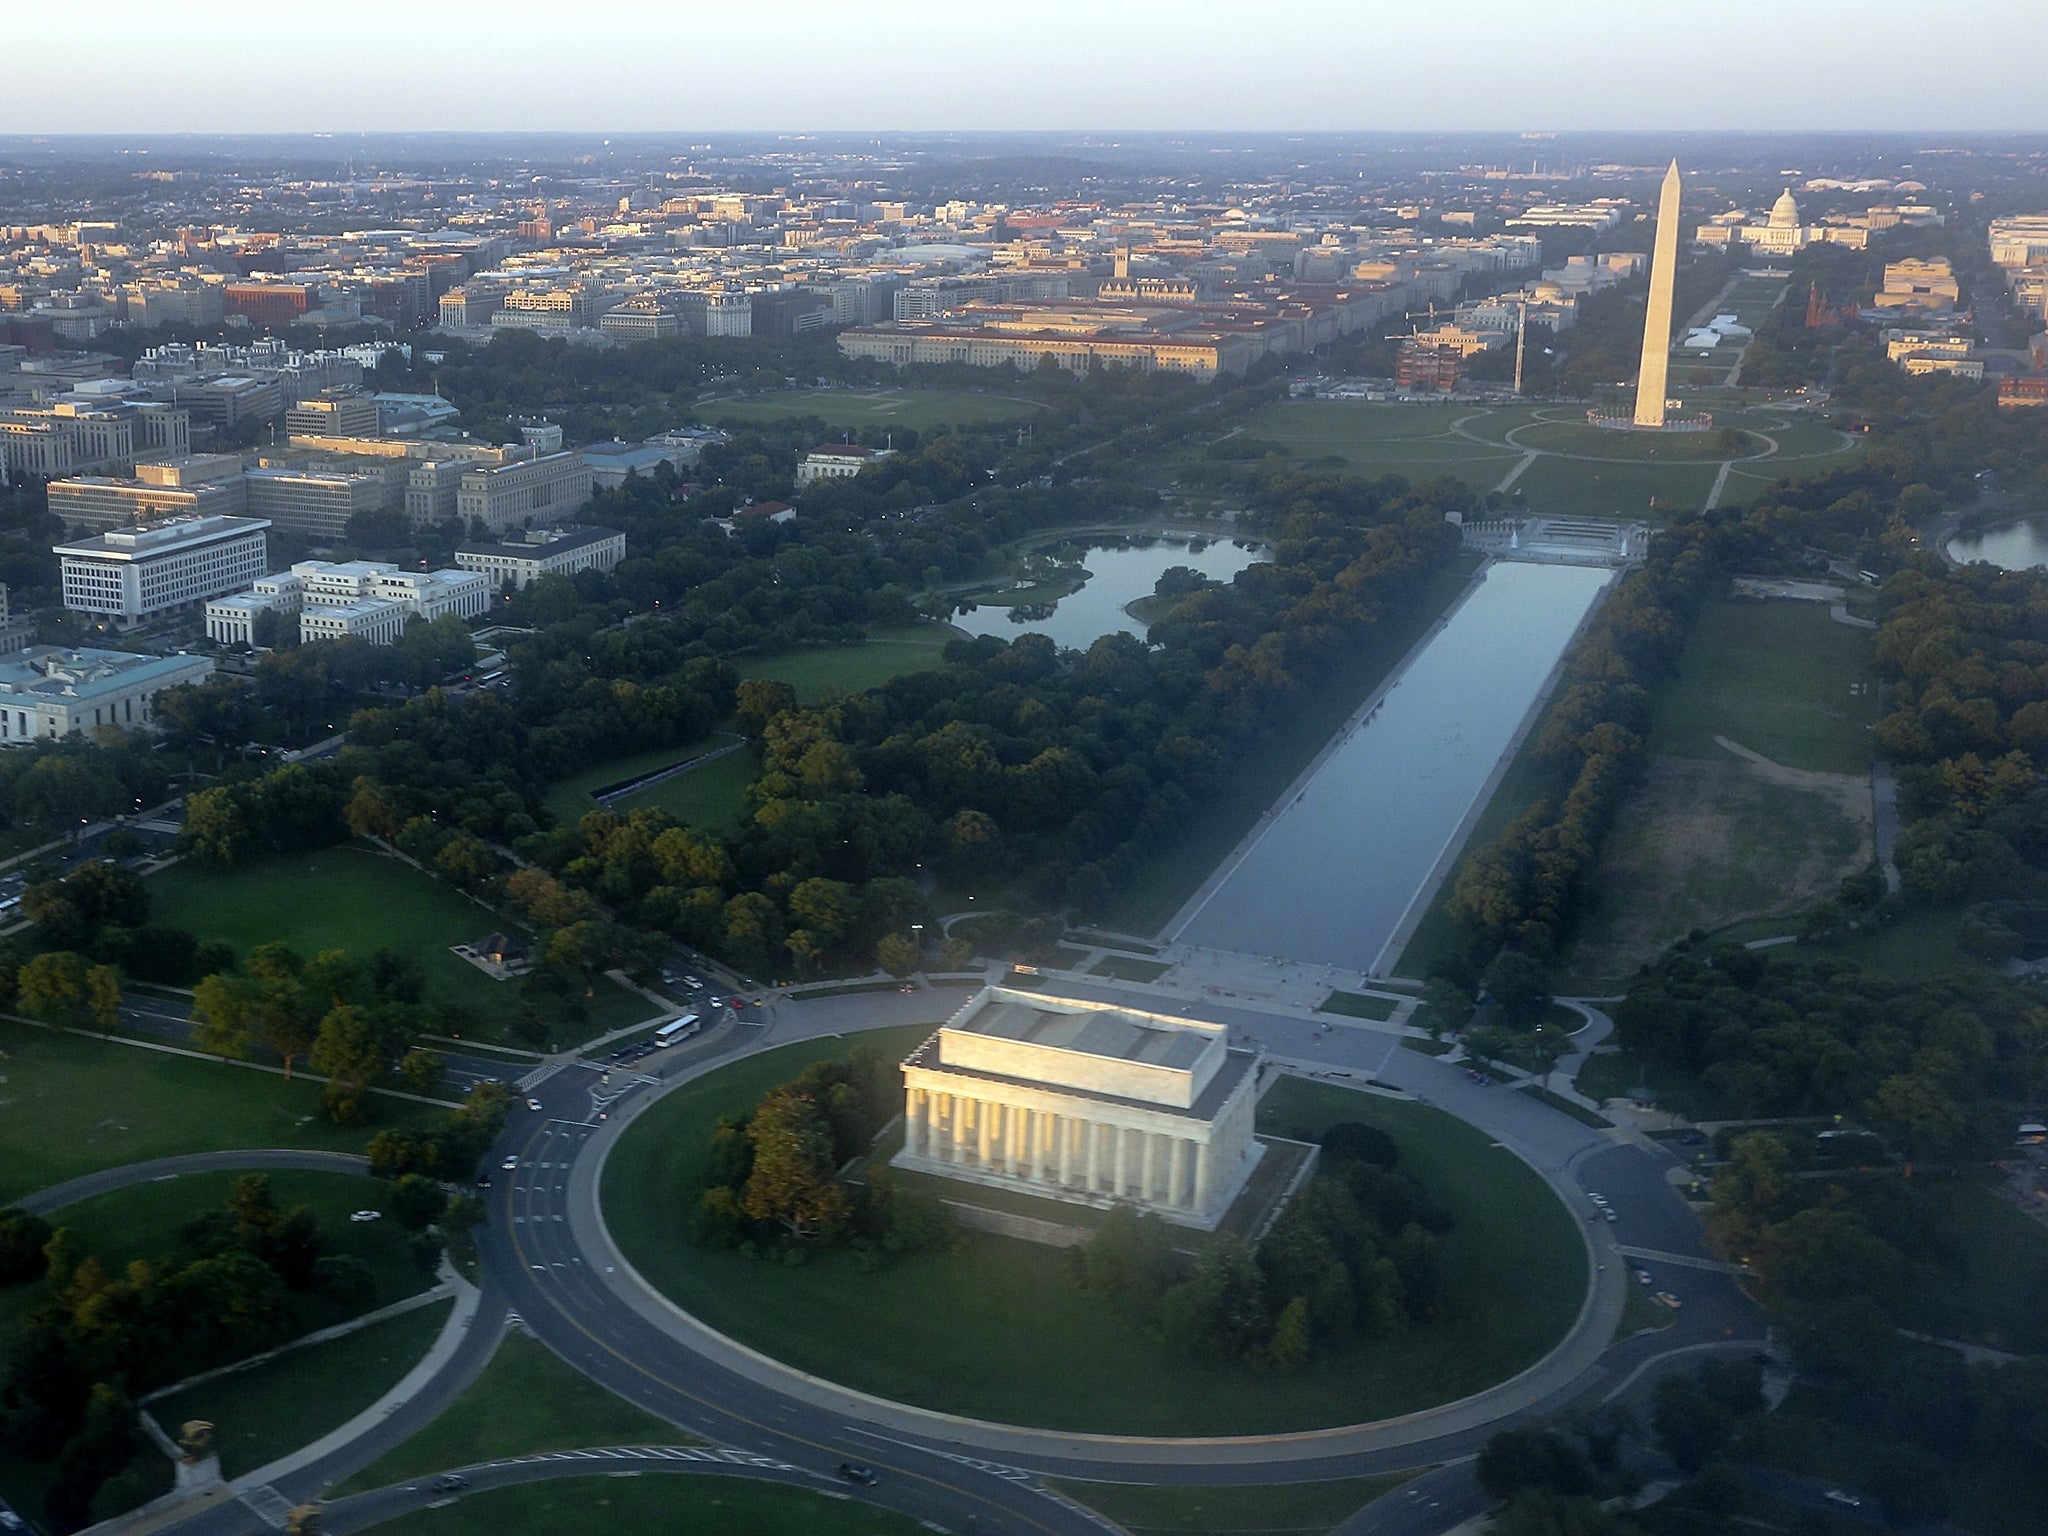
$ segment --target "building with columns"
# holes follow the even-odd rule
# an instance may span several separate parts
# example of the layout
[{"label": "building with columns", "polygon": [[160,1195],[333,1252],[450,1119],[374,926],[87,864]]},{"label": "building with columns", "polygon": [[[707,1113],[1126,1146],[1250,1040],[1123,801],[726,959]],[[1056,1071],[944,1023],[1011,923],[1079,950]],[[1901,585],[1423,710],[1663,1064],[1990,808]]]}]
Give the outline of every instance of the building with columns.
[{"label": "building with columns", "polygon": [[1104,1209],[1125,1202],[1181,1226],[1214,1229],[1264,1151],[1252,1132],[1260,1077],[1258,1051],[1231,1048],[1223,1025],[1000,986],[984,989],[905,1061],[905,1143],[894,1164],[945,1177]]}]

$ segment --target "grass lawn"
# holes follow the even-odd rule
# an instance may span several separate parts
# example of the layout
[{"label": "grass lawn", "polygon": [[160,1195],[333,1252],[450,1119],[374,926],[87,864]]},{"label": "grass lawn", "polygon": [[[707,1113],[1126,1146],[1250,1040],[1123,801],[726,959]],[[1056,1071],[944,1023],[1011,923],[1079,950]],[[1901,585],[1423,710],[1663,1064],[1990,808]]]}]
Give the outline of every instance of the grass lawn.
[{"label": "grass lawn", "polygon": [[957,636],[948,626],[932,624],[876,629],[859,645],[804,647],[762,656],[738,658],[734,664],[743,679],[764,678],[788,683],[805,705],[833,696],[860,693],[905,674],[935,669],[943,664],[943,648]]},{"label": "grass lawn", "polygon": [[1678,1314],[1665,1305],[1657,1301],[1647,1288],[1631,1283],[1626,1290],[1624,1311],[1616,1326],[1614,1338],[1618,1340],[1642,1332],[1662,1329],[1671,1326],[1677,1319]]},{"label": "grass lawn", "polygon": [[1524,515],[1617,517],[1662,522],[1679,512],[1701,509],[1717,472],[1716,464],[1666,464],[1604,463],[1547,455],[1540,458],[1516,480],[1513,490],[1521,495],[1514,508]]},{"label": "grass lawn", "polygon": [[361,1413],[401,1380],[426,1353],[447,1322],[453,1300],[438,1301],[338,1338],[291,1352],[251,1368],[214,1379],[149,1405],[161,1425],[174,1426],[196,1417],[216,1424],[215,1443],[225,1475],[233,1479],[294,1451]]},{"label": "grass lawn", "polygon": [[692,742],[608,760],[551,786],[546,799],[547,809],[562,823],[572,823],[595,806],[593,795],[611,786],[698,756],[728,742],[730,737],[715,735]]},{"label": "grass lawn", "polygon": [[1168,963],[1120,955],[1103,955],[1089,968],[1092,974],[1108,976],[1121,980],[1144,983],[1154,981],[1173,967]]},{"label": "grass lawn", "polygon": [[[485,1038],[502,1038],[518,1003],[517,983],[495,980],[450,952],[450,945],[475,939],[505,925],[503,917],[397,860],[349,845],[290,855],[225,871],[207,869],[188,861],[149,877],[146,883],[158,918],[195,931],[201,939],[225,941],[243,955],[264,942],[281,941],[308,958],[324,949],[343,948],[365,959],[381,946],[419,961],[427,978],[427,1001],[471,1006],[485,1019]],[[584,1035],[634,1022],[651,1011],[646,1001],[600,978]]]},{"label": "grass lawn", "polygon": [[1339,991],[1333,991],[1318,1007],[1318,1011],[1375,1021],[1384,1021],[1390,1019],[1398,1005],[1394,1000],[1383,997]]},{"label": "grass lawn", "polygon": [[1914,908],[1891,922],[1825,943],[1798,945],[1792,952],[1801,958],[1833,958],[1892,973],[1920,977],[1952,967],[1979,968],[1986,963],[1961,951],[1957,942],[1961,917],[1960,906]]},{"label": "grass lawn", "polygon": [[1581,422],[1544,421],[1518,431],[1515,441],[1526,447],[1590,461],[1626,460],[1649,464],[1714,463],[1764,452],[1768,445],[1745,434],[1744,442],[1731,452],[1720,444],[1718,431],[1694,433],[1640,434],[1606,429]]},{"label": "grass lawn", "polygon": [[339,1497],[482,1462],[583,1447],[631,1445],[689,1445],[701,1442],[662,1419],[629,1404],[568,1365],[533,1338],[517,1331],[506,1334],[483,1372],[460,1397],[426,1427],[333,1490],[328,1497]]},{"label": "grass lawn", "polygon": [[1838,773],[1866,773],[1879,702],[1871,669],[1874,646],[1871,632],[1832,622],[1825,604],[1724,600],[1705,605],[1689,637],[1677,676],[1658,699],[1648,746],[1653,754],[1710,759],[1726,755],[1712,738],[1723,735],[1787,767]]},{"label": "grass lawn", "polygon": [[[1878,700],[1871,672],[1872,634],[1833,622],[1822,604],[1724,599],[1706,604],[1689,636],[1678,674],[1658,695],[1648,742],[1649,762],[1617,814],[1593,877],[1598,899],[1589,911],[1569,963],[1576,972],[1623,977],[1693,929],[1713,930],[1750,918],[1777,918],[1783,926],[1871,859],[1870,803],[1866,777]],[[1721,737],[1771,761],[1759,764],[1727,750]]]},{"label": "grass lawn", "polygon": [[748,425],[782,421],[793,417],[816,416],[835,429],[899,425],[925,434],[939,426],[965,426],[1027,420],[1045,408],[1027,399],[990,393],[888,389],[870,390],[795,390],[774,391],[746,398],[704,402],[697,410],[704,420],[715,425]]},{"label": "grass lawn", "polygon": [[98,1041],[0,1021],[0,1188],[0,1200],[9,1200],[83,1174],[163,1156],[246,1147],[297,1148],[359,1152],[373,1129],[416,1121],[431,1113],[426,1107],[375,1095],[365,1101],[377,1119],[372,1127],[334,1127],[321,1113],[320,1086],[137,1047]]},{"label": "grass lawn", "polygon": [[1143,859],[1132,876],[1112,892],[1108,910],[1099,916],[1103,927],[1131,933],[1153,933],[1166,923],[1230,852],[1367,696],[1378,686],[1470,581],[1478,559],[1463,554],[1431,579],[1412,606],[1362,643],[1341,669],[1324,679],[1314,692],[1299,698],[1282,722],[1255,744],[1199,806],[1173,843]]},{"label": "grass lawn", "polygon": [[1176,1536],[1180,1533],[1197,1533],[1201,1536],[1325,1536],[1336,1524],[1427,1469],[1419,1468],[1369,1477],[1276,1485],[1199,1487],[1120,1484],[1047,1479],[1050,1486],[1121,1525],[1134,1536]]},{"label": "grass lawn", "polygon": [[[605,1215],[625,1254],[650,1283],[715,1327],[798,1367],[860,1389],[946,1411],[1052,1427],[1155,1434],[1253,1433],[1368,1420],[1415,1410],[1484,1388],[1537,1359],[1575,1318],[1586,1279],[1581,1241],[1570,1219],[1531,1170],[1476,1131],[1427,1106],[1286,1081],[1269,1094],[1260,1129],[1286,1134],[1356,1118],[1382,1126],[1402,1149],[1403,1164],[1458,1221],[1445,1243],[1453,1319],[1444,1326],[1328,1350],[1295,1376],[1257,1375],[1233,1363],[1181,1358],[1075,1284],[1064,1252],[971,1232],[950,1252],[899,1257],[870,1272],[847,1253],[829,1253],[795,1267],[697,1248],[686,1236],[687,1203],[701,1183],[715,1117],[745,1112],[764,1091],[847,1046],[830,1040],[802,1043],[746,1060],[670,1094],[638,1119],[615,1147],[604,1172]],[[929,1027],[876,1032],[867,1042],[890,1054],[908,1049]]]},{"label": "grass lawn", "polygon": [[563,1536],[641,1536],[658,1531],[697,1536],[921,1536],[926,1527],[910,1517],[850,1499],[732,1476],[616,1474],[540,1482],[467,1494],[454,1501],[374,1526],[377,1536]]},{"label": "grass lawn", "polygon": [[759,762],[750,751],[742,748],[615,801],[620,810],[649,808],[664,810],[679,821],[706,830],[722,832],[736,828],[744,817],[746,792],[758,775]]},{"label": "grass lawn", "polygon": [[1907,1323],[1925,1332],[2018,1353],[2048,1353],[2048,1313],[2043,1313],[2042,1298],[2048,1295],[2048,1226],[2034,1221],[1981,1185],[1967,1180],[1924,1177],[1913,1180],[1919,1196],[1934,1203],[1955,1246],[1956,1269],[1941,1265],[1936,1281],[1909,1286],[1909,1295],[1922,1311]]}]

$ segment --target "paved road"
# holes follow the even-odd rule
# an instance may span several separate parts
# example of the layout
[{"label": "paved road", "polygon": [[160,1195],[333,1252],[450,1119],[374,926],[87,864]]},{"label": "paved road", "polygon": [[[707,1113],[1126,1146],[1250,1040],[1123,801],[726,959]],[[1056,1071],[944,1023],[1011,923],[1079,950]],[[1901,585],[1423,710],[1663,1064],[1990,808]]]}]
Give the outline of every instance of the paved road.
[{"label": "paved road", "polygon": [[186,1174],[210,1171],[280,1170],[287,1169],[366,1174],[367,1159],[356,1154],[290,1149],[244,1149],[166,1157],[89,1174],[43,1189],[16,1202],[19,1207],[43,1215],[72,1204],[139,1183],[168,1181]]},{"label": "paved road", "polygon": [[[758,1474],[869,1500],[954,1531],[1100,1533],[1103,1522],[1042,1488],[1042,1475],[1185,1484],[1291,1482],[1445,1463],[1441,1470],[1365,1511],[1342,1529],[1430,1536],[1479,1511],[1468,1460],[1496,1427],[1585,1397],[1648,1389],[1648,1363],[1673,1350],[1754,1346],[1760,1320],[1725,1273],[1652,1262],[1657,1282],[1685,1304],[1672,1328],[1606,1346],[1605,1332],[1582,1341],[1584,1353],[1440,1424],[1342,1440],[1192,1445],[1056,1435],[1005,1437],[1001,1453],[972,1443],[980,1432],[928,1416],[907,1428],[823,1383],[799,1381],[774,1364],[746,1369],[693,1345],[664,1302],[642,1309],[622,1303],[612,1259],[588,1241],[594,1200],[591,1148],[669,1082],[762,1046],[948,1016],[964,995],[949,989],[773,1003],[717,1035],[647,1057],[630,1068],[567,1064],[531,1090],[540,1111],[517,1107],[497,1157],[516,1156],[515,1170],[493,1169],[489,1223],[480,1234],[486,1293],[477,1326],[447,1373],[368,1438],[279,1484],[286,1502],[315,1496],[423,1426],[480,1371],[510,1311],[562,1357],[620,1395],[698,1435],[737,1460],[669,1465],[665,1456],[635,1458],[633,1470]],[[1351,1021],[1334,1025],[1234,1004],[1200,1003],[1190,1008],[1321,1072],[1379,1078],[1477,1123],[1565,1190],[1599,1189],[1612,1202],[1617,1222],[1599,1221],[1589,1199],[1581,1212],[1607,1296],[1630,1283],[1619,1245],[1704,1259],[1697,1223],[1667,1183],[1676,1163],[1662,1144],[1618,1142],[1505,1087],[1482,1087],[1440,1060],[1399,1048],[1397,1037]],[[442,1496],[420,1484],[337,1505],[335,1530],[352,1530]],[[531,1458],[470,1473],[472,1487],[613,1469],[608,1460]],[[270,1528],[248,1505],[215,1503],[177,1527],[193,1536],[258,1536]],[[873,1490],[849,1489],[832,1475],[843,1459],[876,1467],[882,1478]],[[1083,995],[1120,996],[1115,985],[1074,984]],[[592,1208],[578,1212],[578,1181]]]}]

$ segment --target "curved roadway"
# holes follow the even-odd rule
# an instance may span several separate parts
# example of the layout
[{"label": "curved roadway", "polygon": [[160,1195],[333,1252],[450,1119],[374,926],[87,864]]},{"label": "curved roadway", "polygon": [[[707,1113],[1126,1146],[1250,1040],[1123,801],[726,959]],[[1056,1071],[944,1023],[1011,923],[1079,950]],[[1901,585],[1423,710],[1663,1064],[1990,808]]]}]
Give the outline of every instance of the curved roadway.
[{"label": "curved roadway", "polygon": [[[871,1500],[951,1531],[1098,1533],[1113,1526],[1044,1487],[1040,1478],[1186,1484],[1286,1483],[1444,1464],[1444,1469],[1361,1511],[1342,1530],[1428,1536],[1476,1512],[1468,1459],[1504,1423],[1627,1390],[1657,1358],[1686,1349],[1760,1345],[1760,1317],[1700,1244],[1698,1223],[1670,1185],[1681,1165],[1662,1144],[1587,1127],[1505,1086],[1480,1086],[1443,1061],[1400,1047],[1399,1036],[1356,1021],[1307,1018],[1200,1000],[1178,1006],[1253,1037],[1294,1070],[1382,1081],[1480,1126],[1538,1170],[1583,1217],[1594,1215],[1588,1189],[1609,1197],[1618,1222],[1586,1221],[1596,1283],[1573,1337],[1522,1376],[1467,1401],[1381,1424],[1290,1435],[1195,1441],[1096,1436],[986,1424],[868,1398],[764,1359],[696,1324],[644,1286],[612,1249],[595,1202],[603,1150],[661,1090],[769,1045],[933,1019],[955,1007],[962,993],[869,993],[772,1005],[761,1018],[643,1061],[653,1072],[570,1062],[531,1090],[542,1110],[519,1109],[493,1158],[517,1157],[516,1170],[493,1170],[489,1222],[479,1233],[484,1295],[478,1322],[442,1375],[368,1436],[277,1483],[285,1501],[312,1498],[413,1434],[458,1395],[482,1368],[511,1316],[607,1388],[708,1441],[715,1459],[682,1459],[658,1450],[604,1452],[652,1469],[766,1476]],[[337,1154],[227,1152],[118,1170],[43,1192],[39,1204],[200,1167],[362,1166]],[[1608,1344],[1631,1265],[1642,1264],[1685,1305],[1672,1328]],[[509,1460],[472,1473],[472,1486],[606,1471],[587,1454]],[[417,1483],[337,1503],[335,1529],[352,1529],[442,1496]],[[214,1502],[174,1526],[192,1536],[255,1536],[274,1528],[243,1503]],[[876,1488],[849,1490],[833,1470],[849,1459],[878,1469]],[[1157,1002],[1112,985],[1070,979],[1066,989],[1086,996]]]}]

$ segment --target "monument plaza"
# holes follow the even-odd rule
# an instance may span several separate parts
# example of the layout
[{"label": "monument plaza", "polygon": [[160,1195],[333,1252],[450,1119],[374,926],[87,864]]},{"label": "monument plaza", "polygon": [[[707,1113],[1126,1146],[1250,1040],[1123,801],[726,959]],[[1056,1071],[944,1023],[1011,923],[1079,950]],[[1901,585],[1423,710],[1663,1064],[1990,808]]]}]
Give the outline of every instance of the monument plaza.
[{"label": "monument plaza", "polygon": [[1221,1219],[1264,1151],[1253,1135],[1261,1053],[1231,1048],[1223,1025],[999,986],[981,991],[904,1062],[906,1143],[894,1163],[931,1174],[1101,1208],[1127,1202],[1180,1225],[1210,1229]]}]

